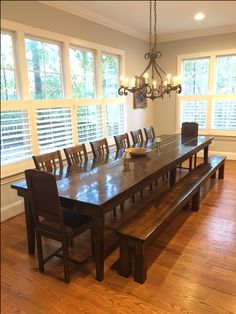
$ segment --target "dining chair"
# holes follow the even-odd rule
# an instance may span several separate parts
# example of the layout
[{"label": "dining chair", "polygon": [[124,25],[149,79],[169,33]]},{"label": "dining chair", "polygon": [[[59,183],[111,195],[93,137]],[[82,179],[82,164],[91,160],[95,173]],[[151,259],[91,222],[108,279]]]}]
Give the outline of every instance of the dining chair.
[{"label": "dining chair", "polygon": [[[30,203],[34,219],[36,233],[36,237],[38,258],[38,263],[39,271],[43,273],[44,271],[44,264],[50,260],[55,256],[63,258],[64,268],[64,280],[66,283],[70,283],[69,258],[69,244],[75,237],[91,228],[91,221],[89,216],[79,214],[79,213],[70,209],[61,208],[58,193],[55,176],[47,172],[33,169],[29,169],[25,171],[25,175],[28,189]],[[62,246],[46,257],[44,259],[42,241],[42,236],[44,237],[53,239],[61,243]],[[62,255],[58,253],[62,250]]]},{"label": "dining chair", "polygon": [[135,144],[139,144],[143,142],[143,135],[141,129],[137,129],[139,130],[130,131],[134,146]]},{"label": "dining chair", "polygon": [[109,154],[109,150],[108,143],[106,138],[103,138],[103,139],[91,142],[90,143],[93,155],[94,158],[98,158],[103,156]]},{"label": "dining chair", "polygon": [[145,134],[146,140],[153,139],[156,137],[154,127],[152,126],[150,127],[144,128],[144,132]]},{"label": "dining chair", "polygon": [[130,147],[130,143],[128,133],[123,133],[125,134],[115,135],[114,138],[117,150],[122,149],[124,149]]},{"label": "dining chair", "polygon": [[52,152],[36,156],[32,156],[35,166],[37,170],[47,171],[50,172],[54,170],[55,171],[58,167],[61,168],[63,167],[63,163],[61,155],[61,153],[58,149],[57,151]]},{"label": "dining chair", "polygon": [[87,160],[88,158],[85,144],[81,144],[72,147],[66,148],[64,150],[65,156],[67,160],[68,165],[71,166],[75,164],[82,163],[82,162]]},{"label": "dining chair", "polygon": [[[198,123],[194,122],[183,122],[182,124],[181,131],[181,135],[183,140],[194,138],[196,138],[198,135]],[[186,169],[189,169],[191,172],[192,166],[192,156],[189,160],[189,167]],[[195,154],[194,157],[194,167],[196,167],[197,163],[197,154]],[[180,168],[183,168],[181,164]]]}]

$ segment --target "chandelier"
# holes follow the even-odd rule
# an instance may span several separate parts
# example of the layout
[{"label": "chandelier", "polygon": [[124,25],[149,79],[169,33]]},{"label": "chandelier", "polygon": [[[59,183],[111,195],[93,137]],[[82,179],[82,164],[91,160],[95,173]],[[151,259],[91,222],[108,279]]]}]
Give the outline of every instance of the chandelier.
[{"label": "chandelier", "polygon": [[[143,97],[152,99],[153,100],[162,97],[166,94],[170,95],[171,92],[174,91],[178,94],[181,93],[182,88],[178,77],[174,77],[172,78],[171,74],[166,74],[166,72],[157,64],[157,60],[162,56],[161,52],[157,50],[157,19],[156,0],[155,1],[150,1],[149,10],[149,50],[144,56],[145,59],[150,61],[147,66],[140,76],[137,76],[130,80],[127,78],[121,77],[120,88],[119,86],[118,93],[121,97],[123,95],[127,96],[129,92],[134,93],[139,92]],[[152,4],[153,2],[154,12],[154,23],[152,26]],[[151,73],[151,79],[149,79],[149,75],[148,71],[152,72]],[[162,79],[164,75],[165,79]],[[153,35],[152,32],[152,27],[153,29]]]}]

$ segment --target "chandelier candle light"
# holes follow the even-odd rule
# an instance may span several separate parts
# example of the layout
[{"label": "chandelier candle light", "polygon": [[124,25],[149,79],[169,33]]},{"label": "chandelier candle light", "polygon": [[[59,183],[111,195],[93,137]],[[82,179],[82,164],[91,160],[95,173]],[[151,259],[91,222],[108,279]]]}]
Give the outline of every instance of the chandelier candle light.
[{"label": "chandelier candle light", "polygon": [[[127,96],[129,92],[133,93],[138,92],[145,98],[149,98],[153,100],[157,98],[163,97],[164,94],[168,94],[170,97],[170,92],[174,90],[177,94],[181,93],[182,88],[178,77],[174,77],[172,78],[171,74],[167,74],[157,63],[157,59],[159,59],[162,55],[160,51],[157,51],[157,19],[156,0],[154,1],[150,1],[149,20],[149,50],[144,56],[145,59],[149,61],[148,65],[140,76],[137,76],[130,80],[128,78],[120,77],[120,86],[117,93],[121,96],[123,95]],[[152,25],[152,4],[153,2],[154,12],[154,25]],[[148,71],[150,68],[151,72],[151,78],[149,81],[149,75]],[[152,26],[154,33],[152,36]],[[165,79],[161,78],[164,74]]]}]

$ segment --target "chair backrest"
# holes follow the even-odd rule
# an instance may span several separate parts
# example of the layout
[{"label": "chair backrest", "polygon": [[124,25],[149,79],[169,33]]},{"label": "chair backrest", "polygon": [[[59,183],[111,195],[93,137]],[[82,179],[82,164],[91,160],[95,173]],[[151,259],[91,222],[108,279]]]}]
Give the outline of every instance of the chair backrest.
[{"label": "chair backrest", "polygon": [[124,149],[130,147],[130,143],[128,134],[126,133],[123,134],[114,136],[114,138],[117,149]]},{"label": "chair backrest", "polygon": [[25,175],[28,188],[29,198],[35,222],[36,228],[43,224],[41,222],[43,218],[48,221],[56,223],[57,228],[62,231],[64,231],[64,224],[60,206],[57,187],[56,182],[54,175],[44,171],[40,171],[33,169],[29,169],[25,171]]},{"label": "chair backrest", "polygon": [[144,132],[146,137],[146,140],[153,139],[156,137],[155,132],[153,126],[152,126],[148,128],[144,128]]},{"label": "chair backrest", "polygon": [[194,122],[186,122],[182,123],[181,133],[182,137],[197,137],[198,135],[198,123]]},{"label": "chair backrest", "polygon": [[67,161],[68,165],[70,166],[75,164],[82,163],[82,162],[87,160],[88,158],[85,144],[79,144],[81,145],[72,146],[74,147],[65,148],[64,151]]},{"label": "chair backrest", "polygon": [[107,154],[109,154],[109,150],[108,143],[106,138],[100,140],[91,142],[90,143],[94,158],[97,158],[103,156]]},{"label": "chair backrest", "polygon": [[143,135],[141,129],[137,129],[139,130],[130,131],[133,142],[133,144],[137,144],[143,142]]},{"label": "chair backrest", "polygon": [[58,149],[57,151],[52,152],[36,156],[32,156],[33,160],[34,160],[35,166],[37,170],[47,171],[50,172],[57,169],[58,167],[62,168],[63,167],[62,156],[61,158],[61,153]]}]

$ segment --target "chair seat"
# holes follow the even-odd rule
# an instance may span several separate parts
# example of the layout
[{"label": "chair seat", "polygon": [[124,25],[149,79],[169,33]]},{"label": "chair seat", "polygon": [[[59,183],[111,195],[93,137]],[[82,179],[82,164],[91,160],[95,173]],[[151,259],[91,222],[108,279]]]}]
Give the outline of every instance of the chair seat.
[{"label": "chair seat", "polygon": [[[91,221],[90,217],[85,215],[80,214],[72,210],[64,208],[61,208],[62,213],[64,222],[65,230],[68,237],[69,237],[73,236],[74,232],[79,233],[84,231],[82,230],[88,229],[89,224],[90,225]],[[45,231],[58,233],[60,229],[60,228],[59,224],[53,221],[51,221],[43,219],[40,223],[40,227]]]}]

